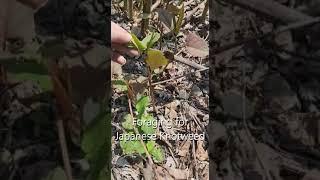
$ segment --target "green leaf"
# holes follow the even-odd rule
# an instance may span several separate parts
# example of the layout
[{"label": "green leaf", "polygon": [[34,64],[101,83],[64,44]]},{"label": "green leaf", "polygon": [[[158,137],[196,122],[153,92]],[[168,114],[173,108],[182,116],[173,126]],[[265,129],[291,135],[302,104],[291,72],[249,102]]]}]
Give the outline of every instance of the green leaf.
[{"label": "green leaf", "polygon": [[[110,115],[106,110],[105,104],[101,104],[101,109],[99,115],[95,119],[86,129],[83,136],[81,145],[82,149],[86,154],[86,158],[90,164],[90,172],[86,180],[96,180],[99,178],[101,171],[107,167],[108,170],[111,167],[109,163],[111,158],[111,140],[110,142],[111,134],[111,127],[110,123],[108,123],[111,119]],[[107,173],[108,176],[111,173]]]},{"label": "green leaf", "polygon": [[[145,153],[144,148],[140,141],[141,140],[125,140],[125,139],[120,141],[120,146],[122,149],[124,154],[126,154],[131,155],[136,153],[140,154],[144,154]],[[129,135],[135,134],[131,132],[129,133],[122,134],[125,136],[131,134]]]},{"label": "green leaf", "polygon": [[35,82],[39,84],[39,85],[43,91],[48,91],[52,90],[52,86],[51,79],[48,75],[43,75],[31,73],[17,73],[15,74],[9,73],[9,77],[11,77],[16,80],[19,81],[25,81],[30,80]]},{"label": "green leaf", "polygon": [[160,33],[152,32],[153,33],[149,33],[141,42],[145,47],[148,47],[145,49],[148,49],[152,47],[153,47],[153,46],[160,38]]},{"label": "green leaf", "polygon": [[150,152],[155,162],[156,162],[160,163],[164,161],[164,151],[158,146],[157,146]]},{"label": "green leaf", "polygon": [[148,152],[152,152],[156,145],[156,142],[152,140],[153,141],[148,141],[146,145]]},{"label": "green leaf", "polygon": [[61,167],[58,167],[49,172],[48,176],[42,180],[67,180],[67,179],[66,175],[64,171]]},{"label": "green leaf", "polygon": [[157,128],[153,126],[156,124],[156,120],[149,114],[145,115],[142,115],[141,119],[142,123],[141,129],[143,133],[148,134],[154,134],[155,132],[155,128]]},{"label": "green leaf", "polygon": [[122,127],[126,129],[127,130],[133,130],[134,126],[133,128],[133,120],[131,116],[131,114],[127,114],[124,118],[125,121],[122,123]]},{"label": "green leaf", "polygon": [[140,52],[141,52],[147,49],[148,48],[144,45],[143,44],[132,32],[131,34],[132,38],[132,42],[139,51]]},{"label": "green leaf", "polygon": [[126,82],[123,80],[112,80],[112,83],[113,87],[123,92],[128,90],[128,88]]},{"label": "green leaf", "polygon": [[149,97],[147,96],[143,96],[137,101],[136,105],[136,109],[138,113],[138,118],[139,118],[144,114],[146,109],[149,104]]},{"label": "green leaf", "polygon": [[157,144],[156,143],[155,141],[150,141],[146,144],[148,152],[150,153],[154,161],[160,163],[164,161],[164,155],[165,157],[163,149]]}]

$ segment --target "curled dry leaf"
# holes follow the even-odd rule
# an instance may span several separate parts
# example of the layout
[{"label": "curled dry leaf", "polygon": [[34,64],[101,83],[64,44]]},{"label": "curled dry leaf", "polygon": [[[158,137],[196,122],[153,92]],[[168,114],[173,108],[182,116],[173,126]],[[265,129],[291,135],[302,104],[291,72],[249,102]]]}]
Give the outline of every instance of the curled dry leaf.
[{"label": "curled dry leaf", "polygon": [[184,157],[189,153],[190,145],[191,145],[191,141],[185,141],[181,147],[179,148],[178,149],[178,155]]},{"label": "curled dry leaf", "polygon": [[198,35],[194,33],[190,32],[189,31],[186,35],[186,49],[190,55],[194,56],[195,57],[199,57],[204,58],[208,56],[209,54],[209,49],[208,42],[202,38]]},{"label": "curled dry leaf", "polygon": [[204,161],[208,160],[208,154],[206,150],[204,149],[203,144],[205,142],[201,141],[197,141],[197,145],[196,156],[200,161]]}]

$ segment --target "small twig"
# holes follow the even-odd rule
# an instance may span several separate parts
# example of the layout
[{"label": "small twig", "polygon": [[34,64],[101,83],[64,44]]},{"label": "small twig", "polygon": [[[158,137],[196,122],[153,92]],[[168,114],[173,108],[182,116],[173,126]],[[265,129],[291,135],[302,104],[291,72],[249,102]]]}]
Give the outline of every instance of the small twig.
[{"label": "small twig", "polygon": [[[140,142],[142,145],[146,153],[149,163],[152,165],[154,164],[150,154],[149,153],[145,144],[143,140],[140,138]],[[131,116],[132,119],[134,119],[134,117],[132,107],[131,99],[128,97],[128,103]],[[133,124],[133,129],[136,134],[139,134],[139,132],[135,126],[135,124]]]},{"label": "small twig", "polygon": [[225,51],[236,47],[256,40],[265,38],[269,36],[278,34],[286,31],[295,29],[306,26],[318,23],[320,22],[320,17],[318,17],[308,20],[290,24],[290,25],[283,27],[281,27],[274,31],[254,37],[252,37],[233,43],[217,48],[214,50],[213,51],[215,55],[221,53]]},{"label": "small twig", "polygon": [[70,162],[68,151],[66,140],[64,128],[63,121],[61,118],[58,118],[56,124],[58,129],[58,133],[60,145],[61,148],[63,161],[66,174],[68,180],[73,180],[72,171],[71,167]]},{"label": "small twig", "polygon": [[174,59],[171,60],[173,60],[184,64],[192,67],[196,69],[205,69],[208,68],[204,66],[197,63],[191,61],[179,56],[175,55],[174,54]]},{"label": "small twig", "polygon": [[153,110],[157,115],[157,112],[155,104],[154,93],[154,89],[152,85],[152,73],[150,68],[148,66],[148,78],[149,88],[151,100],[152,102]]},{"label": "small twig", "polygon": [[151,7],[151,12],[152,12],[161,4],[161,0],[157,0]]},{"label": "small twig", "polygon": [[190,21],[191,17],[202,7],[204,2],[203,2],[198,5],[188,13],[183,22],[182,25],[183,26]]},{"label": "small twig", "polygon": [[[182,75],[178,76],[165,80],[150,84],[152,85],[150,86],[154,86],[165,83],[176,80],[182,78],[187,77],[187,75]],[[192,72],[191,71],[188,75],[195,73],[200,72],[207,70],[209,70],[209,68],[206,68],[202,69]]]},{"label": "small twig", "polygon": [[209,0],[206,0],[205,7],[202,14],[202,19],[204,22],[207,16],[207,14],[209,10]]}]

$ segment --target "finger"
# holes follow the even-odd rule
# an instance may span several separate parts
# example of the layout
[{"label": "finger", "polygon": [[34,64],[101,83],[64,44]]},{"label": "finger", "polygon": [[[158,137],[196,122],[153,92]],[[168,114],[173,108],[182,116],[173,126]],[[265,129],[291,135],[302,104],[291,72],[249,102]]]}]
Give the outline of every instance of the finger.
[{"label": "finger", "polygon": [[112,49],[113,49],[121,53],[121,54],[125,54],[130,56],[133,57],[138,56],[140,55],[138,50],[130,48],[125,47],[125,46],[118,44],[112,44]]},{"label": "finger", "polygon": [[123,56],[116,52],[113,52],[112,56],[112,60],[122,65],[124,65],[126,62],[126,60]]},{"label": "finger", "polygon": [[112,22],[111,23],[111,41],[112,43],[125,44],[130,42],[131,40],[131,35],[125,30],[119,26],[119,25]]}]

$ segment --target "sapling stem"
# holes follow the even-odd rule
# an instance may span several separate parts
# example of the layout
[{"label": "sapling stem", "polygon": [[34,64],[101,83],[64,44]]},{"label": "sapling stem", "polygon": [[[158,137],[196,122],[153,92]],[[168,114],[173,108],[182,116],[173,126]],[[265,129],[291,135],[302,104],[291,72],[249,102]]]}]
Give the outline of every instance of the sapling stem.
[{"label": "sapling stem", "polygon": [[128,18],[131,19],[133,18],[133,0],[126,0],[127,2],[127,8],[128,14]]},{"label": "sapling stem", "polygon": [[143,0],[143,13],[142,17],[143,19],[141,28],[141,32],[144,37],[147,33],[147,31],[149,27],[149,19],[151,11],[152,1],[153,0]]},{"label": "sapling stem", "polygon": [[205,4],[205,7],[202,14],[202,19],[204,22],[209,9],[209,1],[207,0]]}]

